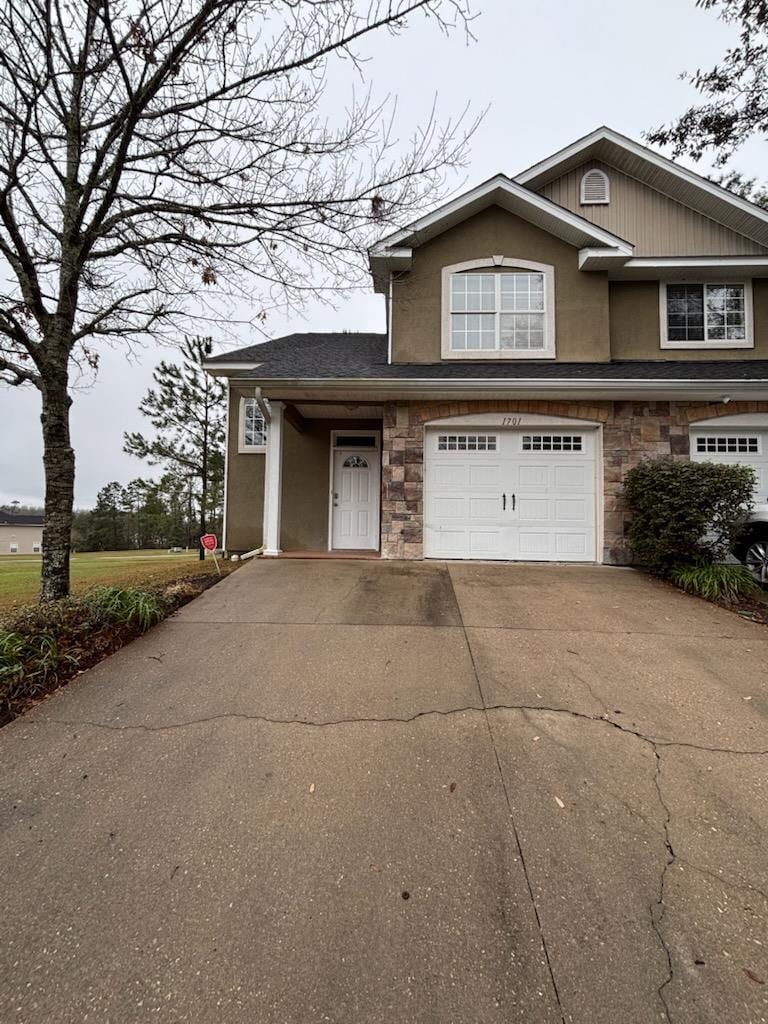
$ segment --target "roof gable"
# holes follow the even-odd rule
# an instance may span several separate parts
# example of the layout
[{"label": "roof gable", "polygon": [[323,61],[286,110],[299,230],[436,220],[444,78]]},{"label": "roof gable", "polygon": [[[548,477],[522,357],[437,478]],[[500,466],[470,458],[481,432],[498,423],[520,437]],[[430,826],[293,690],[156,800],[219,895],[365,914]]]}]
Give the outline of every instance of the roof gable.
[{"label": "roof gable", "polygon": [[628,241],[503,175],[499,174],[447,203],[404,228],[386,237],[370,250],[370,263],[376,291],[386,291],[389,271],[409,269],[413,249],[452,228],[487,208],[497,206],[516,215],[582,251],[589,251],[610,258],[617,257],[622,263],[633,254],[633,246]]},{"label": "roof gable", "polygon": [[607,127],[603,126],[529,168],[516,176],[515,181],[531,189],[544,192],[550,183],[589,161],[604,162],[660,193],[740,235],[757,242],[761,246],[768,246],[768,212],[692,171]]},{"label": "roof gable", "polygon": [[[645,184],[603,161],[588,160],[542,186],[542,194],[565,208],[580,212],[586,219],[615,233],[631,239],[634,245],[634,256],[729,256],[762,255],[768,253],[768,248]],[[581,205],[581,184],[584,174],[596,168],[608,175],[611,191],[609,203],[597,205]]]}]

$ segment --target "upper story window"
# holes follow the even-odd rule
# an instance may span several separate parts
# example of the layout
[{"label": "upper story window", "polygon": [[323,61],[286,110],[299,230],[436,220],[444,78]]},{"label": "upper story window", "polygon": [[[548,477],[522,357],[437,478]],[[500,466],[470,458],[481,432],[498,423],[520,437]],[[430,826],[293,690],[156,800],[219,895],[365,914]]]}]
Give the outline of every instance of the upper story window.
[{"label": "upper story window", "polygon": [[262,453],[266,450],[266,440],[267,430],[265,420],[259,409],[255,398],[242,397],[240,401],[239,453],[251,452]]},{"label": "upper story window", "polygon": [[610,182],[607,174],[598,168],[591,168],[582,177],[580,187],[580,201],[582,205],[607,205],[610,201]]},{"label": "upper story window", "polygon": [[662,283],[660,293],[661,348],[753,348],[751,283],[686,283]]},{"label": "upper story window", "polygon": [[443,357],[471,359],[506,358],[550,358],[554,356],[553,267],[502,257],[493,257],[488,260],[478,260],[443,268]]}]

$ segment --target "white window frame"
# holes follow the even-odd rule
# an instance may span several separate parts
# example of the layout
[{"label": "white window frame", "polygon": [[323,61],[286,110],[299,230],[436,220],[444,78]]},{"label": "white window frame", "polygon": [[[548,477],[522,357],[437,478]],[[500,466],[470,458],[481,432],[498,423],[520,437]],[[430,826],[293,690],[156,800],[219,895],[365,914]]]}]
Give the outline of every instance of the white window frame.
[{"label": "white window frame", "polygon": [[[674,280],[659,282],[660,349],[687,349],[706,350],[729,349],[754,349],[752,280],[743,280],[717,280],[708,281]],[[706,307],[706,294],[704,298],[704,326],[705,340],[683,341],[670,340],[668,336],[667,289],[668,285],[696,285],[704,288],[723,285],[742,286],[744,293],[745,339],[719,339],[707,340]]]},{"label": "white window frame", "polygon": [[[256,403],[256,399],[248,396],[241,396],[239,404],[238,427],[238,452],[241,454],[264,454],[266,451],[266,443],[262,445],[247,445],[245,441],[246,409],[246,403],[251,402]],[[265,421],[265,434],[268,427]],[[258,410],[260,416],[262,416],[261,410]]]},{"label": "white window frame", "polygon": [[[580,183],[580,205],[609,205],[610,201],[610,180],[608,174],[600,168],[596,167],[592,167],[583,173]],[[605,198],[595,199],[588,198],[586,194],[586,179],[591,175],[599,175],[603,181],[605,188]]]},{"label": "white window frame", "polygon": [[9,554],[19,554],[19,543],[16,541],[10,541],[9,544]]},{"label": "white window frame", "polygon": [[33,542],[32,547],[32,553],[37,554],[41,553],[41,542]]},{"label": "white window frame", "polygon": [[[529,360],[554,359],[556,355],[555,322],[555,286],[554,269],[552,265],[498,255],[445,266],[442,270],[442,304],[441,355],[444,360],[467,360],[474,361],[520,359]],[[455,350],[451,347],[452,334],[451,281],[453,275],[468,271],[483,270],[497,270],[502,267],[525,271],[532,271],[543,275],[544,295],[544,348],[536,350],[500,349],[499,342],[500,311],[497,307],[494,311],[496,318],[496,347],[491,349]]]}]

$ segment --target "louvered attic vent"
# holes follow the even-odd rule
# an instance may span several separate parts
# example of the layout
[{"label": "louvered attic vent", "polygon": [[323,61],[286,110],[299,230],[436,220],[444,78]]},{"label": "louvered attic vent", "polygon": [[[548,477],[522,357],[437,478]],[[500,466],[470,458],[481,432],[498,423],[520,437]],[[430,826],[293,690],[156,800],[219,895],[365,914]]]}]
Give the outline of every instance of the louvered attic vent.
[{"label": "louvered attic vent", "polygon": [[608,204],[610,197],[609,179],[606,173],[599,169],[593,168],[585,173],[581,180],[581,205],[598,204]]}]

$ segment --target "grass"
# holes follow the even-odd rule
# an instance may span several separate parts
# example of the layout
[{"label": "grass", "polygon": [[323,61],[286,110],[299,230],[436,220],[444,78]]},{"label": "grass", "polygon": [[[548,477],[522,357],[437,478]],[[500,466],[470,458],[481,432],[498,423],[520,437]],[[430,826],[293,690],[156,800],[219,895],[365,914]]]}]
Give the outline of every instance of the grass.
[{"label": "grass", "polygon": [[[212,558],[207,556],[205,562],[199,562],[197,550],[172,554],[166,551],[126,551],[81,553],[72,555],[71,576],[73,594],[81,594],[95,586],[129,586],[161,584],[188,575],[217,575]],[[0,614],[8,613],[37,599],[40,573],[40,556],[26,555],[0,555]]]}]

